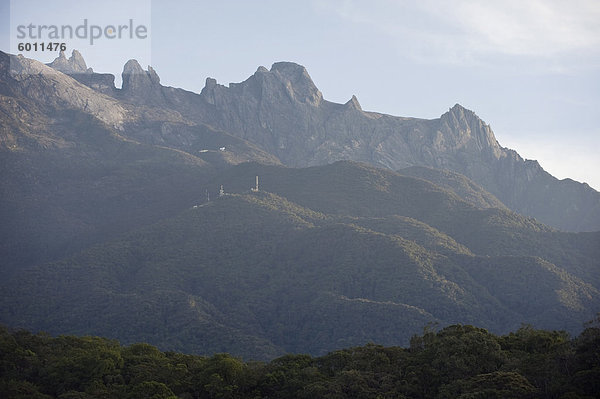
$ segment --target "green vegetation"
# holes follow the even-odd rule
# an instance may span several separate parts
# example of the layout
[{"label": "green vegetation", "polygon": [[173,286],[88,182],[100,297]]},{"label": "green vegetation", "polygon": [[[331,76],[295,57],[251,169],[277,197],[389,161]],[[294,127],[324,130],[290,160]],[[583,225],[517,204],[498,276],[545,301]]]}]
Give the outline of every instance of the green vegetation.
[{"label": "green vegetation", "polygon": [[[117,339],[125,344],[145,341],[162,349],[200,354],[227,352],[249,359],[269,360],[288,352],[322,355],[335,349],[377,342],[386,345],[407,345],[411,336],[433,321],[443,326],[458,323],[476,324],[501,335],[528,321],[538,328],[564,329],[574,334],[600,307],[600,233],[565,234],[503,209],[480,209],[494,199],[457,175],[446,186],[353,162],[339,162],[325,166],[297,169],[251,163],[228,166],[246,159],[263,159],[255,148],[209,128],[182,124],[173,113],[168,123],[148,111],[128,136],[76,110],[61,110],[17,141],[17,148],[2,153],[0,187],[0,272],[0,324],[56,334],[96,335]],[[260,175],[260,193],[248,194],[256,175]],[[218,199],[217,190],[222,183],[230,195]],[[228,151],[212,151],[224,142]],[[213,201],[204,205],[207,188]],[[8,128],[21,126],[13,120]]]},{"label": "green vegetation", "polygon": [[407,216],[350,216],[322,213],[268,192],[248,194],[230,194],[149,227],[139,229],[112,242],[101,244],[62,261],[21,270],[0,283],[0,321],[11,326],[57,334],[96,335],[117,339],[122,343],[147,342],[164,350],[201,354],[228,352],[248,359],[269,360],[288,352],[322,355],[332,350],[375,342],[385,345],[404,345],[428,323],[436,322],[443,326],[460,322],[475,324],[501,335],[527,321],[539,328],[564,329],[575,335],[600,306],[599,290],[543,258],[528,256],[481,256],[436,228]]},{"label": "green vegetation", "polygon": [[119,136],[117,132],[88,115],[71,110],[55,113],[55,119],[44,124],[45,132],[50,137],[55,132],[65,135],[45,145],[31,140],[18,151],[2,153],[0,158],[0,218],[2,225],[0,232],[0,252],[3,273],[71,255],[95,243],[105,241],[132,229],[176,214],[194,202],[202,192],[201,185],[211,167],[199,158],[171,149],[142,144]]},{"label": "green vegetation", "polygon": [[542,398],[581,399],[598,397],[600,393],[600,325],[588,326],[576,339],[570,339],[565,332],[537,330],[527,325],[508,335],[497,336],[483,329],[467,325],[451,325],[437,332],[428,329],[421,335],[414,335],[408,348],[388,347],[372,344],[335,351],[319,357],[299,354],[288,354],[268,362],[245,362],[228,354],[218,354],[207,357],[160,351],[151,345],[140,343],[122,347],[117,341],[97,337],[51,336],[41,333],[35,335],[23,330],[12,331],[0,326],[0,396],[7,399],[32,398],[90,399],[95,398],[287,398],[437,398],[521,398],[525,399]]},{"label": "green vegetation", "polygon": [[[588,233],[567,233],[554,230],[529,217],[522,216],[502,208],[481,209],[462,200],[454,193],[430,182],[354,162],[342,161],[326,166],[297,169],[248,163],[238,165],[220,174],[214,181],[213,185],[222,184],[232,192],[245,192],[255,175],[260,175],[263,189],[283,197],[303,207],[331,215],[379,219],[377,228],[372,221],[364,220],[368,228],[388,234],[405,234],[406,227],[393,227],[395,221],[388,223],[388,219],[409,218],[437,231],[437,237],[447,245],[454,247],[458,243],[473,253],[482,256],[533,256],[542,258],[600,289],[600,276],[598,272],[600,253],[600,232]],[[409,234],[407,238],[412,239],[413,235]]]},{"label": "green vegetation", "polygon": [[509,210],[504,204],[493,195],[465,176],[455,172],[427,167],[419,166],[413,166],[401,169],[397,172],[403,175],[421,178],[458,195],[463,199],[473,205],[479,208],[496,208],[504,210]]}]

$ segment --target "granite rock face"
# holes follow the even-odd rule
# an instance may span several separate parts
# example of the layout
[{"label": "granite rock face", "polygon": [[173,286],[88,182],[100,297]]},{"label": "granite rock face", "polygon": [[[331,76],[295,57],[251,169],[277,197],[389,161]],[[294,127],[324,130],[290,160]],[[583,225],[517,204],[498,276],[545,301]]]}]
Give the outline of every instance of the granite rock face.
[{"label": "granite rock face", "polygon": [[129,60],[125,65],[122,74],[122,87],[120,95],[126,99],[134,98],[137,99],[143,99],[145,104],[151,104],[162,105],[162,92],[160,82],[160,78],[153,68],[149,66],[147,71],[142,69],[139,63],[135,60]]},{"label": "granite rock face", "polygon": [[450,170],[464,175],[486,189],[512,210],[534,217],[551,226],[568,231],[600,231],[600,194],[589,186],[569,179],[560,181],[549,174],[535,161],[525,160],[514,151],[503,147],[498,143],[491,128],[472,111],[456,104],[439,118],[431,120],[398,117],[363,111],[355,96],[344,105],[325,101],[302,66],[290,63],[277,63],[269,70],[262,67],[244,82],[224,86],[209,78],[201,95],[207,104],[195,108],[188,116],[201,120],[257,144],[280,159],[288,166],[299,167],[326,164],[344,159],[365,162],[375,166],[396,170],[410,166],[423,166]]},{"label": "granite rock face", "polygon": [[200,94],[161,85],[159,77],[151,67],[144,71],[136,61],[131,60],[124,66],[122,90],[110,89],[111,82],[105,81],[104,85],[91,80],[84,84],[127,103],[151,106],[175,111],[190,121],[212,126],[253,144],[282,161],[286,166],[301,167],[327,164],[340,160],[352,160],[395,170],[413,166],[422,166],[448,170],[464,175],[491,193],[512,210],[534,217],[551,226],[568,231],[600,231],[600,194],[589,186],[567,179],[560,181],[549,174],[535,161],[525,160],[514,151],[503,147],[498,143],[491,128],[472,111],[456,104],[439,118],[431,120],[400,117],[364,111],[355,95],[343,105],[325,100],[304,67],[290,62],[275,62],[270,70],[262,66],[245,81],[224,86],[209,78]]},{"label": "granite rock face", "polygon": [[84,59],[82,55],[77,50],[73,50],[70,58],[68,60],[66,57],[64,51],[60,51],[59,55],[52,63],[46,64],[49,66],[57,70],[66,74],[89,74],[93,73],[92,68],[88,68]]},{"label": "granite rock face", "polygon": [[456,158],[462,153],[470,153],[477,157],[499,158],[502,150],[489,127],[472,112],[457,104],[439,119],[431,121],[413,118],[404,118],[363,111],[355,95],[346,104],[337,104],[324,100],[303,67],[289,63],[276,63],[269,71],[262,67],[246,81],[226,87],[209,78],[201,94],[209,106],[197,108],[193,116],[259,144],[291,166],[299,167],[323,164],[343,159],[359,161],[396,170],[410,165],[423,165],[456,170],[459,166]]},{"label": "granite rock face", "polygon": [[46,64],[50,67],[72,77],[79,82],[97,91],[111,96],[115,96],[117,92],[115,85],[115,77],[111,74],[95,73],[92,68],[88,68],[82,55],[77,50],[73,50],[72,55],[68,60],[62,50],[58,56],[52,63]]},{"label": "granite rock face", "polygon": [[[121,128],[124,122],[132,116],[128,114],[127,109],[114,98],[100,93],[85,85],[80,83],[72,77],[37,61],[20,56],[9,55],[0,53],[0,79],[8,85],[22,97],[41,103],[46,107],[52,107],[56,109],[75,109],[90,114],[109,126],[116,128]],[[69,60],[73,60],[73,68],[85,67],[85,61],[82,65],[77,62],[76,54]]]}]

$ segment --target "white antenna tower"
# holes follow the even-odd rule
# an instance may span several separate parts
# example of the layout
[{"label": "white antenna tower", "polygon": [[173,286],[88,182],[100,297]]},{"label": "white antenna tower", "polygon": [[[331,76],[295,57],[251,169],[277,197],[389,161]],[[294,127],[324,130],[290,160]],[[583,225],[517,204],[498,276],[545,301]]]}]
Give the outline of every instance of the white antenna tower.
[{"label": "white antenna tower", "polygon": [[219,197],[223,197],[225,194],[224,189],[222,184],[220,187],[219,193]]},{"label": "white antenna tower", "polygon": [[253,192],[258,192],[259,190],[259,177],[257,174],[256,178],[255,187],[250,189]]}]

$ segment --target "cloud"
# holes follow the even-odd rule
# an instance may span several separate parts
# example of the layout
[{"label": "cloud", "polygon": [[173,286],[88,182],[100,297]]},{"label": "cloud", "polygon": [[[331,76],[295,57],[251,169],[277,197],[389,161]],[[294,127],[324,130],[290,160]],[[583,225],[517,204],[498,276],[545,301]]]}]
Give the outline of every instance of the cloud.
[{"label": "cloud", "polygon": [[519,57],[546,62],[556,70],[587,64],[592,67],[599,66],[600,50],[600,4],[597,0],[527,0],[482,1],[468,0],[442,1],[434,0],[409,1],[395,0],[374,0],[368,3],[358,0],[345,0],[318,6],[322,11],[328,12],[362,29],[376,30],[395,43],[397,50],[414,59],[427,62],[458,64],[474,64],[489,63],[493,57]]},{"label": "cloud", "polygon": [[[597,51],[600,46],[600,3],[596,1],[582,0],[569,2],[540,0],[521,1],[510,0],[501,2],[489,2],[459,1],[453,16],[457,18],[466,33],[478,37],[477,43],[480,51],[495,51],[507,54],[542,56],[550,56],[577,51]],[[447,15],[453,15],[450,11]]]}]

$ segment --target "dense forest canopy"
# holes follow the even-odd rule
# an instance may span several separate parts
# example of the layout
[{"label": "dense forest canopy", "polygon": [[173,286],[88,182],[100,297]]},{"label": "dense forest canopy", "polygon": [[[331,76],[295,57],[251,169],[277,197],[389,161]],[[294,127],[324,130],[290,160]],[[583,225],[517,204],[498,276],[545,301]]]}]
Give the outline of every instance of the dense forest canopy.
[{"label": "dense forest canopy", "polygon": [[24,330],[0,329],[0,398],[59,398],[63,399],[108,398],[430,398],[556,398],[569,399],[598,397],[600,393],[600,324],[591,323],[577,338],[570,338],[566,332],[541,330],[526,326],[506,335],[499,336],[469,325],[453,325],[437,331],[427,327],[423,334],[413,337],[408,348],[388,347],[372,344],[335,351],[320,357],[301,354],[289,354],[268,362],[245,362],[228,354],[218,354],[208,357],[161,351],[145,342],[122,347],[117,341],[98,337],[50,336],[44,333],[34,334]]}]

